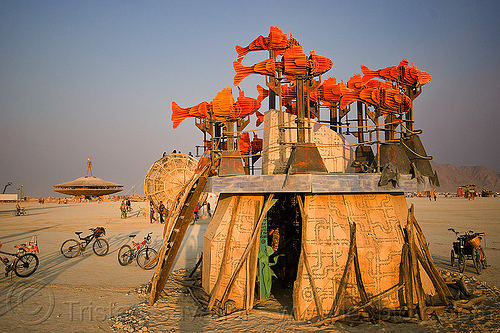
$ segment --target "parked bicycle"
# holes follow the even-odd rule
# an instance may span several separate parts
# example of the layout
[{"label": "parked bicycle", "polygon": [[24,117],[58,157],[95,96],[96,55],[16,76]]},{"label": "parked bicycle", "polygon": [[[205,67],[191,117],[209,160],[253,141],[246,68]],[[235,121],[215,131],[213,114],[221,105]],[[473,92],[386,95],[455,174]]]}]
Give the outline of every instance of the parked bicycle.
[{"label": "parked bicycle", "polygon": [[32,253],[37,254],[39,253],[39,249],[37,241],[37,236],[35,235],[31,237],[27,245],[26,243],[16,245],[13,247],[17,248],[17,254],[20,255],[27,253]]},{"label": "parked bicycle", "polygon": [[61,252],[65,257],[70,258],[76,257],[79,253],[83,253],[88,245],[93,241],[93,252],[99,256],[103,256],[107,254],[109,250],[109,244],[105,239],[100,237],[105,235],[105,227],[99,227],[95,228],[89,228],[92,232],[91,234],[82,238],[80,235],[84,232],[74,232],[79,238],[79,240],[73,239],[69,239],[64,242],[61,247]]},{"label": "parked bicycle", "polygon": [[[39,260],[35,253],[31,252],[27,253],[23,251],[19,251],[19,247],[17,253],[11,253],[0,251],[1,254],[9,255],[14,257],[14,260],[11,262],[7,256],[2,256],[1,259],[2,262],[5,266],[5,276],[7,277],[10,272],[14,271],[15,274],[20,277],[27,277],[33,274],[37,269],[39,264]],[[0,242],[0,248],[3,246]],[[14,246],[18,248],[18,245]]]},{"label": "parked bicycle", "polygon": [[25,216],[29,215],[29,211],[28,211],[23,207],[21,207],[18,211],[17,209],[12,212],[12,215],[15,216]]},{"label": "parked bicycle", "polygon": [[447,229],[454,232],[457,239],[453,244],[451,252],[451,265],[454,266],[456,258],[457,260],[459,272],[463,273],[465,269],[467,259],[472,260],[477,274],[481,274],[481,270],[487,268],[487,263],[485,254],[481,246],[481,239],[485,236],[485,232],[475,233],[471,230],[461,235],[452,228]]},{"label": "parked bicycle", "polygon": [[[149,247],[152,232],[149,232],[142,242],[138,243],[134,242],[135,235],[128,235],[132,242],[132,247],[126,244],[121,247],[118,253],[118,260],[121,266],[125,266],[129,264],[136,258],[137,264],[142,268],[153,258],[157,255],[157,251],[154,249]],[[158,264],[156,262],[144,269],[150,269],[154,268]]]}]

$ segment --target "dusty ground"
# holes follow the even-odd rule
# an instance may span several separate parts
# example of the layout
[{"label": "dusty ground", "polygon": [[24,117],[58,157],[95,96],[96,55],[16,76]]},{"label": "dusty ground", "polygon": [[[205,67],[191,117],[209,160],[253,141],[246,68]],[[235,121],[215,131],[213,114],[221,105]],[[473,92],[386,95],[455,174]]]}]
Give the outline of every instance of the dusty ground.
[{"label": "dusty ground", "polygon": [[[185,275],[183,268],[192,268],[201,252],[203,235],[209,219],[203,219],[189,229],[174,269],[175,273],[169,281],[159,302],[154,307],[146,306],[144,288],[153,272],[141,270],[135,262],[125,268],[117,263],[117,253],[120,246],[128,242],[128,235],[136,232],[138,241],[149,232],[153,231],[153,247],[159,248],[161,241],[162,225],[152,224],[144,217],[131,217],[124,220],[119,218],[119,203],[84,203],[67,205],[26,203],[26,207],[30,212],[30,216],[12,217],[13,204],[0,204],[0,239],[3,244],[3,251],[14,250],[13,245],[28,241],[31,235],[37,234],[40,248],[40,267],[32,276],[24,279],[16,276],[0,277],[0,331],[25,332],[67,331],[82,332],[140,331],[169,332],[235,331],[266,332],[290,331],[303,332],[362,332],[368,330],[378,332],[398,332],[404,330],[419,332],[438,331],[442,332],[457,331],[491,332],[500,330],[500,300],[498,290],[491,287],[500,287],[500,199],[480,198],[473,201],[454,198],[439,198],[434,203],[425,198],[410,198],[407,202],[415,204],[415,215],[425,233],[438,268],[455,274],[456,270],[449,265],[450,250],[454,235],[446,229],[452,227],[461,231],[472,229],[486,232],[486,254],[490,267],[478,276],[471,265],[467,266],[463,277],[473,292],[487,295],[489,299],[474,312],[456,317],[441,316],[441,325],[434,317],[423,323],[392,324],[384,322],[353,327],[340,323],[330,327],[316,328],[292,321],[286,314],[267,315],[257,312],[246,315],[233,315],[228,318],[204,317],[194,317],[197,313],[197,306],[183,287],[175,283],[174,279]],[[61,243],[68,238],[76,238],[75,231],[84,231],[97,226],[106,227],[106,238],[110,245],[110,253],[103,257],[97,257],[89,246],[82,256],[71,259],[64,258],[59,251]],[[145,203],[132,203],[135,211],[139,206],[146,207]]]}]

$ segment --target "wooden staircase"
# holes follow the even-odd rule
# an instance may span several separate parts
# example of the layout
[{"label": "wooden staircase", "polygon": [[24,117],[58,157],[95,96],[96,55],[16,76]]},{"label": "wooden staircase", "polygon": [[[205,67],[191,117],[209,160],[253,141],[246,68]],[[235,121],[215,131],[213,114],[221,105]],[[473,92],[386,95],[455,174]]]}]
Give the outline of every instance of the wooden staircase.
[{"label": "wooden staircase", "polygon": [[186,232],[194,215],[194,210],[198,202],[210,174],[212,163],[208,159],[205,165],[199,168],[199,172],[195,173],[190,181],[181,193],[179,202],[175,210],[171,212],[165,225],[163,245],[156,257],[152,259],[148,265],[158,260],[159,261],[148,288],[149,296],[149,305],[153,305],[158,299],[167,279]]}]

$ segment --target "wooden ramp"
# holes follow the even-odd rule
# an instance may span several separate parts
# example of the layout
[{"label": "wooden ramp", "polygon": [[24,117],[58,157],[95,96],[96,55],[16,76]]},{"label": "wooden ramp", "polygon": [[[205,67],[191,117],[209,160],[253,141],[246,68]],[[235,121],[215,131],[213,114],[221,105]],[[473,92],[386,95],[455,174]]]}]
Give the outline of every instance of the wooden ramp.
[{"label": "wooden ramp", "polygon": [[211,164],[210,160],[206,160],[206,164],[199,168],[190,181],[179,195],[180,199],[176,209],[171,211],[166,222],[163,236],[164,238],[162,247],[157,255],[148,265],[158,260],[159,261],[154,274],[150,282],[148,291],[150,292],[149,301],[149,305],[153,305],[158,299],[167,279],[188,227],[193,218],[195,206],[196,207],[211,171]]}]

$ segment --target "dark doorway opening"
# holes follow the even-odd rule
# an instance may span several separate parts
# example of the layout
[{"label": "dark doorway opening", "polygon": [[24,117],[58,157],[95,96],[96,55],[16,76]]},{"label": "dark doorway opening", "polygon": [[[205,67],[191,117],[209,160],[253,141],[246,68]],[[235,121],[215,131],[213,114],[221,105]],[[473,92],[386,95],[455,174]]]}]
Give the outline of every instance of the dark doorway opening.
[{"label": "dark doorway opening", "polygon": [[[299,206],[296,194],[283,194],[278,197],[276,202],[268,212],[266,218],[266,222],[262,229],[261,238],[261,251],[264,243],[273,250],[268,249],[270,267],[274,276],[272,276],[272,284],[268,298],[263,296],[259,291],[260,286],[258,284],[256,301],[254,308],[267,311],[278,312],[282,314],[292,314],[293,308],[293,286],[296,278],[301,249],[301,240],[302,220]],[[259,271],[260,277],[262,280],[262,271],[261,262],[259,262]],[[258,279],[260,284],[263,282]]]}]

